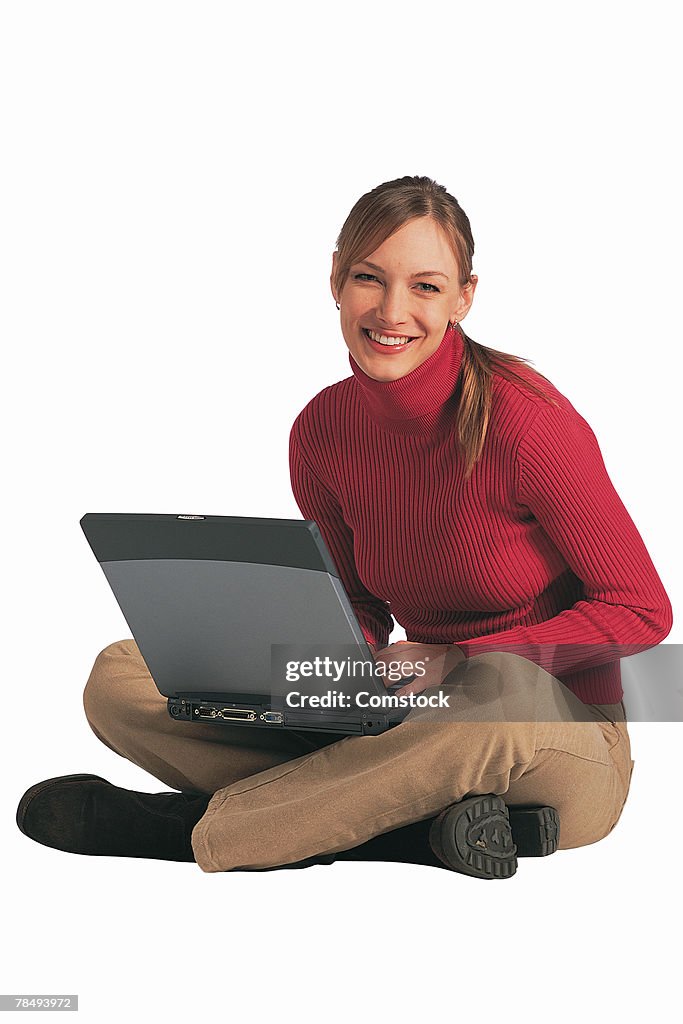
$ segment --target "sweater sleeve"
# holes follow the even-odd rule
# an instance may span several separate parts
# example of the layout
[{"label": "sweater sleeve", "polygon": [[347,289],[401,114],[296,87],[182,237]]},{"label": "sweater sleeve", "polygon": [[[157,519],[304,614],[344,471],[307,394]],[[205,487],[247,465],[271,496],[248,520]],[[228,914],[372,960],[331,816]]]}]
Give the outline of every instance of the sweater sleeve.
[{"label": "sweater sleeve", "polygon": [[304,456],[293,428],[290,438],[289,454],[291,485],[296,502],[304,518],[315,521],[335,564],[362,631],[368,643],[379,648],[386,647],[394,624],[388,603],[370,593],[359,579],[353,553],[353,532],[344,519],[337,499],[317,478]]},{"label": "sweater sleeve", "polygon": [[528,509],[583,585],[583,598],[567,609],[541,623],[516,627],[457,644],[468,657],[490,650],[507,650],[532,660],[554,675],[607,664],[657,645],[670,631],[672,624],[671,604],[640,535],[609,479],[594,432],[576,410],[542,406],[518,446],[516,466],[517,499]]}]

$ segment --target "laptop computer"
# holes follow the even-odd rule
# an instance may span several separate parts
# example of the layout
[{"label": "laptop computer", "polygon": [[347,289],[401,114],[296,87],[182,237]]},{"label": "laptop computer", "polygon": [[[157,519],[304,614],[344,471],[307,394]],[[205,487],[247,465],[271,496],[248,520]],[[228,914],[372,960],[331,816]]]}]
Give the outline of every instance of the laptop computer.
[{"label": "laptop computer", "polygon": [[315,521],[198,515],[116,514],[89,514],[82,518],[81,527],[100,564],[159,692],[166,697],[169,714],[176,721],[239,725],[254,728],[310,730],[356,735],[378,734],[402,721],[411,708],[395,691],[411,679],[392,677],[384,662],[374,659]]}]

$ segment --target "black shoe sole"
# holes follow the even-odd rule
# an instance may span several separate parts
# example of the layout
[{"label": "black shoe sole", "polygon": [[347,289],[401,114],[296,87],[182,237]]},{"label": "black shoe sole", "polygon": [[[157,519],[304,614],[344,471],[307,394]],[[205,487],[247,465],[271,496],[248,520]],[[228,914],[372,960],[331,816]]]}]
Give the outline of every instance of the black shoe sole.
[{"label": "black shoe sole", "polygon": [[489,794],[464,800],[447,809],[432,823],[429,839],[433,852],[445,864],[453,870],[475,877],[487,879],[511,877],[517,870],[517,858],[548,856],[558,850],[560,830],[559,815],[555,808],[547,806],[524,806],[508,807],[500,796]]},{"label": "black shoe sole", "polygon": [[540,857],[547,856],[557,851],[559,843],[560,829],[559,814],[555,808],[547,806],[517,806],[508,808],[510,824],[514,841],[517,848],[517,857]]},{"label": "black shoe sole", "polygon": [[108,784],[106,780],[98,776],[87,774],[78,774],[74,775],[64,776],[41,781],[27,790],[24,794],[20,801],[17,809],[16,818],[17,825],[21,832],[33,840],[34,836],[24,827],[25,823],[26,814],[32,801],[44,791],[57,783],[68,782],[101,781]]},{"label": "black shoe sole", "polygon": [[435,819],[430,828],[429,841],[435,855],[448,867],[460,873],[482,879],[510,878],[517,870],[517,849],[513,839],[507,807],[502,797],[490,794],[466,799],[448,808]]}]

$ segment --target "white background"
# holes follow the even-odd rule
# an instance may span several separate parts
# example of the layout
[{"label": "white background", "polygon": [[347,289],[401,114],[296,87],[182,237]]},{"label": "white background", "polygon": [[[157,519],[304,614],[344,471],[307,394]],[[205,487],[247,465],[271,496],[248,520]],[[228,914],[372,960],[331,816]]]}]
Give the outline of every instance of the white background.
[{"label": "white background", "polygon": [[[570,400],[596,431],[610,476],[642,535],[677,612],[681,606],[679,475],[680,382],[675,361],[681,342],[680,58],[675,3],[356,3],[324,7],[310,3],[24,2],[0,6],[3,399],[4,577],[2,838],[4,915],[1,992],[80,993],[83,1021],[121,1020],[126,1002],[140,1021],[157,1011],[171,1020],[222,1012],[232,1019],[401,1019],[585,1019],[669,1019],[675,1011],[680,883],[680,724],[631,725],[635,770],[629,802],[615,831],[600,844],[521,864],[514,879],[497,885],[417,866],[344,864],[295,872],[205,875],[195,865],[74,857],[34,845],[17,831],[13,813],[24,789],[43,778],[85,770],[125,786],[158,793],[162,785],[97,742],[82,714],[81,691],[98,650],[129,632],[78,524],[88,511],[172,512],[299,517],[288,484],[287,443],[290,424],[310,396],[351,372],[327,278],[337,233],[355,199],[384,180],[407,174],[431,175],[456,196],[472,221],[479,286],[465,329],[476,341],[529,358]],[[668,642],[681,642],[678,620]]]}]

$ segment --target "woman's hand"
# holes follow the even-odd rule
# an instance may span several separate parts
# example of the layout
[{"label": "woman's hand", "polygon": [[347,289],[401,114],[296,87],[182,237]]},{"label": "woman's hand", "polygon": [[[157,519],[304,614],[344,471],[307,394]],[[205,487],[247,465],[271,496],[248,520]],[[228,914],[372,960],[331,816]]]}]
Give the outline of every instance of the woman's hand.
[{"label": "woman's hand", "polygon": [[416,676],[413,680],[394,692],[399,695],[420,693],[427,689],[440,686],[452,670],[467,659],[456,645],[444,644],[428,644],[405,641],[399,641],[383,649],[371,648],[377,662],[382,662],[386,669],[384,677],[385,687],[396,686],[398,672],[405,677]]}]

